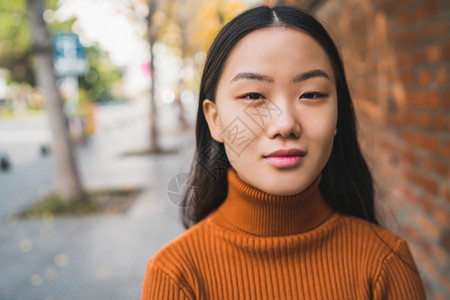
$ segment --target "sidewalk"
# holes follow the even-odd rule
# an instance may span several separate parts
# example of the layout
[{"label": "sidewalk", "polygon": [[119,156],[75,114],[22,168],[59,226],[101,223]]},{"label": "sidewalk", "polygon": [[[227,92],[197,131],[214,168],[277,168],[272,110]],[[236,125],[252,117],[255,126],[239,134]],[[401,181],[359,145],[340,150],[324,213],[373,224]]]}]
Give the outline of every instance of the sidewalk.
[{"label": "sidewalk", "polygon": [[[167,186],[170,180],[179,173],[188,171],[192,147],[187,147],[179,154],[148,156],[117,156],[118,152],[126,150],[121,145],[139,144],[135,135],[140,134],[137,129],[111,139],[98,139],[87,148],[79,153],[83,181],[89,189],[116,186],[141,186],[144,190],[128,211],[119,215],[99,215],[80,217],[61,217],[45,220],[14,220],[7,215],[20,209],[36,199],[36,193],[49,189],[53,183],[52,173],[53,163],[52,158],[44,158],[35,165],[20,166],[13,171],[18,174],[0,177],[0,188],[10,187],[8,193],[14,193],[15,197],[0,201],[0,295],[1,299],[139,299],[147,261],[159,249],[184,231],[179,220],[179,208],[168,199]],[[25,188],[17,190],[19,186],[18,179],[28,175],[33,169],[35,182],[21,183]],[[186,137],[184,141],[189,145],[191,138]],[[180,137],[175,137],[174,141],[180,142]]]}]

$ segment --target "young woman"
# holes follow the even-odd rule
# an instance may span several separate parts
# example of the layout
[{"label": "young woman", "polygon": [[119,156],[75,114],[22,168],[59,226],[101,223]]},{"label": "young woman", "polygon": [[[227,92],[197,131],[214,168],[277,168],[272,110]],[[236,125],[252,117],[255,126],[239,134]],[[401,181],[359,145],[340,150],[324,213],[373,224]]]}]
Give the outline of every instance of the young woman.
[{"label": "young woman", "polygon": [[245,12],[226,25],[217,36],[208,54],[201,83],[196,134],[196,150],[190,185],[183,200],[183,218],[187,231],[161,250],[149,261],[142,294],[144,299],[425,299],[424,290],[416,266],[405,241],[379,226],[374,212],[374,193],[372,177],[358,146],[354,111],[341,60],[336,47],[320,23],[306,13],[290,7],[258,7]]}]

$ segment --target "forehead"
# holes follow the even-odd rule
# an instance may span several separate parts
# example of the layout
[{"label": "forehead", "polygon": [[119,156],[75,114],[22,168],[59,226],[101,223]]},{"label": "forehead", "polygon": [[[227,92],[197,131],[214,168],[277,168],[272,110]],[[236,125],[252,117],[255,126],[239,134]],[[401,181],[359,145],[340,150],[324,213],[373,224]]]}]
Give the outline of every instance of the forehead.
[{"label": "forehead", "polygon": [[321,46],[309,35],[299,30],[281,27],[271,27],[257,30],[249,34],[239,41],[230,54],[224,68],[223,77],[231,76],[235,73],[242,72],[251,71],[275,74],[284,74],[292,72],[296,73],[313,69],[323,69],[331,76],[333,75],[332,68],[328,56]]}]

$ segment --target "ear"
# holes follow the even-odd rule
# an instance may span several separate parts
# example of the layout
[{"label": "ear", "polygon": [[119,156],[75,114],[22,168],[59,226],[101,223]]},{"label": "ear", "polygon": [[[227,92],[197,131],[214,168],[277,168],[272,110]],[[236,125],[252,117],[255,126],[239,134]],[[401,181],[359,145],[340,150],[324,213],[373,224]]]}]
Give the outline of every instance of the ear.
[{"label": "ear", "polygon": [[205,99],[202,104],[203,105],[203,109],[204,115],[208,125],[209,129],[214,140],[218,142],[223,143],[224,141],[222,137],[221,136],[222,130],[223,132],[222,124],[217,111],[217,107],[215,103],[208,99]]}]

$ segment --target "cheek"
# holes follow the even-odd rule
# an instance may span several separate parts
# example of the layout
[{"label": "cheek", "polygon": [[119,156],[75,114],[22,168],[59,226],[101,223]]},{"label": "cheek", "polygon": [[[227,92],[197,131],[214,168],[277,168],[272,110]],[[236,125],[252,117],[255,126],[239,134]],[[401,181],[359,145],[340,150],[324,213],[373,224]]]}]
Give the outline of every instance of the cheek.
[{"label": "cheek", "polygon": [[313,141],[313,146],[322,148],[327,151],[331,149],[333,142],[335,134],[337,119],[337,114],[335,109],[332,108],[328,110],[314,115],[310,114],[303,124],[303,133],[308,136],[308,140]]},{"label": "cheek", "polygon": [[244,151],[254,143],[261,131],[252,119],[245,109],[246,107],[239,103],[232,103],[223,107],[218,107],[220,121],[222,125],[221,137],[223,138],[227,155],[230,160],[235,160],[244,155]]}]

